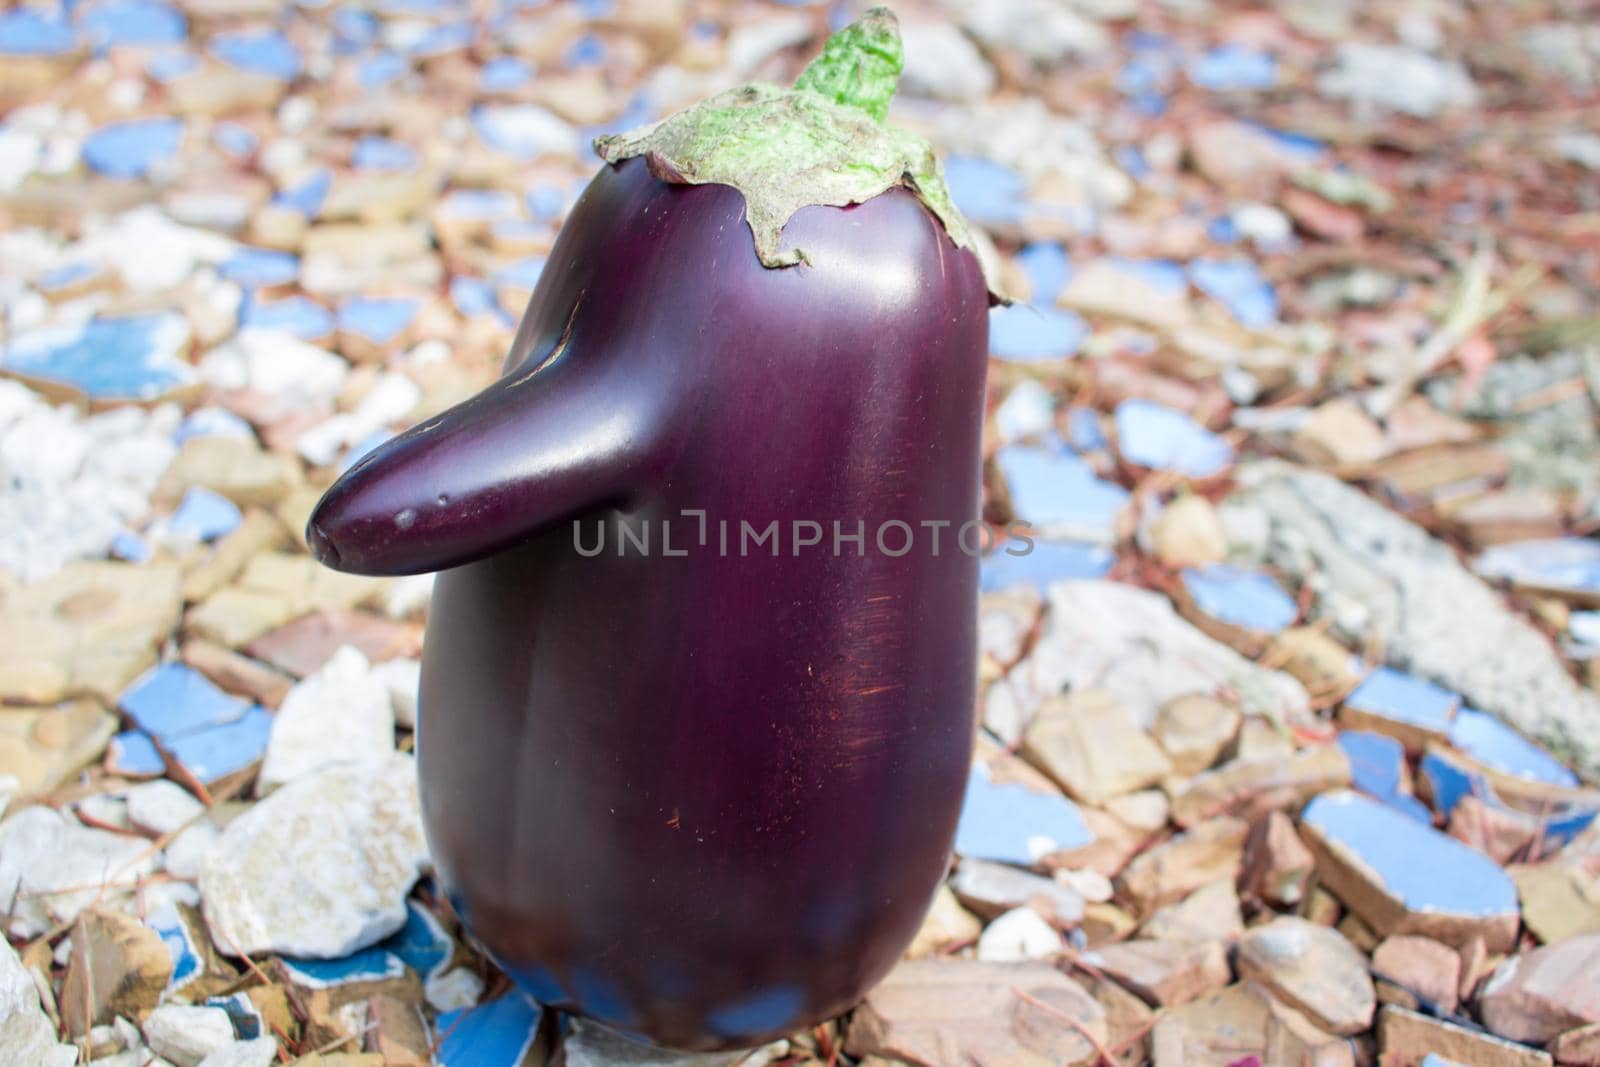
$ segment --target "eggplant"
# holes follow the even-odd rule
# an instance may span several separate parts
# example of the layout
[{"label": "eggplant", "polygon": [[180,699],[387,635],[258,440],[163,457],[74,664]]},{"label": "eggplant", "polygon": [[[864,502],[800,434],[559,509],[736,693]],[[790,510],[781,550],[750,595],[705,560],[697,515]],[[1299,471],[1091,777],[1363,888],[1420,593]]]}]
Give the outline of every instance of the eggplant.
[{"label": "eggplant", "polygon": [[948,863],[974,736],[980,444],[991,284],[926,143],[882,123],[902,60],[894,16],[879,8],[832,38],[792,90],[753,84],[716,96],[643,132],[597,141],[604,164],[566,220],[495,384],[371,453],[330,488],[308,522],[315,557],[341,571],[385,575],[439,571],[426,628],[417,743],[425,825],[440,881],[467,926],[503,969],[539,1001],[670,1047],[699,1050],[751,1046],[845,1011],[891,968],[912,938]]}]

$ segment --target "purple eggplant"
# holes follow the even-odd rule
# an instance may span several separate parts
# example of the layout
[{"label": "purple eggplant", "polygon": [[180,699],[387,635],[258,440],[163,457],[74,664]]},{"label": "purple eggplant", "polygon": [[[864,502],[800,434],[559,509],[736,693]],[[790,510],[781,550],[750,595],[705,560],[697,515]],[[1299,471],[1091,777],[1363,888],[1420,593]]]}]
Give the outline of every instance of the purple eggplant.
[{"label": "purple eggplant", "polygon": [[892,15],[878,9],[832,39],[793,90],[754,85],[722,94],[641,134],[598,142],[605,163],[566,220],[496,384],[374,451],[329,489],[307,527],[314,554],[329,566],[366,575],[438,571],[424,649],[418,749],[425,823],[440,878],[467,925],[512,977],[538,1000],[669,1046],[695,1050],[752,1045],[847,1010],[901,956],[946,870],[973,742],[980,451],[990,285],[926,144],[882,123],[901,55]]}]

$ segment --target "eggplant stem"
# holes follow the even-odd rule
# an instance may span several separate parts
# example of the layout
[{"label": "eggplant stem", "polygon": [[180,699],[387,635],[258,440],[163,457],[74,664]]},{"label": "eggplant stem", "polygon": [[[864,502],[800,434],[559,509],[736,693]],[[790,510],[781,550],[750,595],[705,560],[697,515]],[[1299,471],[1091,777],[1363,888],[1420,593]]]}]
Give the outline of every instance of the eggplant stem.
[{"label": "eggplant stem", "polygon": [[868,10],[861,18],[830,37],[817,57],[808,65],[795,82],[795,89],[817,93],[839,104],[864,111],[878,124],[884,123],[904,64],[903,48],[895,15],[887,7],[875,7]]}]

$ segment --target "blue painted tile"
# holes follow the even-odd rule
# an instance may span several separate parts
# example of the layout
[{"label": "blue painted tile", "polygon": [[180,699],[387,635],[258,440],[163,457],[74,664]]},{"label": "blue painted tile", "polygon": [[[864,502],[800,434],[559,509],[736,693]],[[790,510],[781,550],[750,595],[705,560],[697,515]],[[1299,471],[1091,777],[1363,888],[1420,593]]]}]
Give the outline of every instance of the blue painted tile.
[{"label": "blue painted tile", "polygon": [[994,784],[986,767],[975,764],[970,773],[956,837],[955,852],[962,857],[1030,866],[1049,853],[1086,847],[1095,840],[1076,804],[1062,796],[1037,792],[1017,784]]},{"label": "blue painted tile", "polygon": [[305,988],[322,989],[360,982],[376,982],[404,977],[406,965],[399,957],[390,952],[375,947],[363,950],[344,958],[331,960],[282,957],[281,961],[292,983]]},{"label": "blue painted tile", "polygon": [[1067,418],[1067,440],[1072,448],[1081,453],[1088,453],[1106,450],[1111,446],[1103,430],[1099,413],[1088,407],[1075,407],[1069,411]]},{"label": "blue painted tile", "polygon": [[270,735],[273,718],[271,713],[258,706],[250,706],[238,720],[175,738],[167,747],[174,758],[202,783],[207,785],[250,766],[262,758]]},{"label": "blue painted tile", "polygon": [[101,272],[101,268],[93,263],[80,261],[71,263],[46,271],[35,280],[34,287],[46,296],[67,290],[94,277]]},{"label": "blue painted tile", "polygon": [[381,52],[362,59],[356,69],[356,79],[361,88],[367,90],[375,90],[381,88],[398,79],[410,71],[411,65],[409,61],[398,54],[387,52]]},{"label": "blue painted tile", "polygon": [[162,902],[150,910],[144,920],[159,936],[173,964],[173,970],[166,987],[168,992],[178,992],[205,974],[205,951],[197,933],[171,902]]},{"label": "blue painted tile", "polygon": [[1536,829],[1546,847],[1557,848],[1566,844],[1593,824],[1597,813],[1594,805],[1541,805],[1542,811],[1537,815],[1516,809],[1506,802],[1488,778],[1460,758],[1439,750],[1430,750],[1419,763],[1419,775],[1426,782],[1435,807],[1446,820],[1463,797],[1472,796],[1524,823],[1532,834]]},{"label": "blue painted tile", "polygon": [[1386,735],[1368,731],[1340,731],[1337,741],[1350,763],[1353,784],[1357,790],[1396,809],[1426,825],[1432,825],[1432,813],[1422,802],[1402,789],[1405,753],[1401,742]]},{"label": "blue painted tile", "polygon": [[170,531],[180,536],[191,537],[199,541],[211,541],[235,530],[242,520],[242,512],[231,500],[209,489],[199,486],[191,486],[166,524]]},{"label": "blue painted tile", "polygon": [[519,197],[505,190],[478,189],[460,189],[451,191],[441,199],[438,208],[440,214],[449,218],[466,221],[489,221],[517,217],[519,209]]},{"label": "blue painted tile", "polygon": [[370,453],[393,438],[395,434],[387,429],[379,429],[367,435],[352,445],[341,458],[337,470],[341,473],[348,470]]},{"label": "blue painted tile", "polygon": [[295,280],[299,272],[299,259],[294,254],[280,250],[240,246],[220,265],[219,272],[223,277],[248,289],[284,285]]},{"label": "blue painted tile", "polygon": [[262,301],[247,293],[241,307],[239,327],[283,331],[309,342],[321,341],[330,337],[335,327],[335,317],[327,308],[305,296],[296,295],[273,301]]},{"label": "blue painted tile", "polygon": [[1201,426],[1185,413],[1143,399],[1128,399],[1118,405],[1115,414],[1118,449],[1124,459],[1136,465],[1154,470],[1172,471],[1196,478],[1210,477],[1224,471],[1233,461],[1233,449],[1224,439]]},{"label": "blue painted tile", "polygon": [[1064,246],[1056,242],[1036,242],[1024,246],[1017,254],[1017,260],[1028,278],[1030,285],[1030,303],[1046,306],[1053,305],[1073,272]]},{"label": "blue painted tile", "polygon": [[204,675],[181,662],[170,662],[156,666],[137,679],[120,695],[118,704],[136,725],[167,745],[180,737],[240,719],[249,708],[248,702],[221,690]]},{"label": "blue painted tile", "polygon": [[1600,610],[1571,611],[1568,622],[1568,637],[1577,644],[1586,648],[1600,649]]},{"label": "blue painted tile", "polygon": [[263,75],[282,81],[291,81],[300,74],[302,67],[300,53],[282,33],[275,30],[260,30],[222,33],[211,38],[210,52],[223,62],[246,72]]},{"label": "blue painted tile", "polygon": [[1343,702],[1348,707],[1442,736],[1446,735],[1461,700],[1458,695],[1424,680],[1387,667],[1377,667]]},{"label": "blue painted tile", "polygon": [[521,1067],[530,1054],[537,1036],[542,1010],[534,1001],[518,992],[511,992],[493,1001],[467,1009],[443,1013],[438,1020],[437,1031],[442,1037],[437,1054],[439,1067]]},{"label": "blue painted tile", "polygon": [[1129,493],[1120,486],[1099,478],[1085,461],[1071,453],[1032,446],[1012,445],[1001,448],[997,456],[998,467],[1008,486],[1015,517],[1041,531],[1061,531],[1067,538],[1109,543],[1115,539],[1115,522],[1129,500]]},{"label": "blue painted tile", "polygon": [[148,735],[138,730],[120,732],[111,739],[108,750],[107,769],[112,773],[128,777],[143,778],[163,775],[166,770],[165,761]]},{"label": "blue painted tile", "polygon": [[379,948],[401,960],[424,980],[442,973],[454,955],[455,943],[432,913],[414,901],[408,899],[406,924],[382,943]]},{"label": "blue painted tile", "polygon": [[1277,61],[1269,54],[1236,44],[1224,44],[1212,48],[1191,60],[1188,67],[1188,76],[1193,83],[1202,88],[1215,91],[1264,90],[1272,88],[1278,81]]},{"label": "blue painted tile", "polygon": [[174,441],[179,444],[193,437],[216,436],[226,436],[254,440],[256,435],[250,424],[229,410],[217,407],[207,407],[195,410],[183,420],[174,434]]},{"label": "blue painted tile", "polygon": [[486,314],[502,314],[495,289],[484,280],[462,275],[458,275],[452,278],[450,285],[450,295],[453,304],[459,314],[468,317]]},{"label": "blue painted tile", "polygon": [[1210,617],[1227,624],[1267,633],[1277,633],[1292,624],[1299,615],[1297,604],[1271,575],[1224,564],[1218,564],[1200,568],[1189,568],[1182,571],[1181,580],[1198,608]]},{"label": "blue painted tile", "polygon": [[163,85],[169,84],[184,76],[199,70],[202,64],[199,57],[192,52],[175,48],[155,53],[149,58],[145,65],[145,71],[150,78]]},{"label": "blue painted tile", "polygon": [[336,36],[335,51],[339,54],[354,54],[374,42],[379,34],[379,22],[370,12],[345,5],[335,12],[333,19],[333,28]]},{"label": "blue painted tile", "polygon": [[599,37],[593,34],[584,34],[572,43],[566,50],[563,56],[563,63],[569,67],[577,68],[600,65],[605,59],[605,45]]},{"label": "blue painted tile", "polygon": [[1553,590],[1589,594],[1600,593],[1600,540],[1591,538],[1566,537],[1516,542],[1491,547],[1479,556],[1473,565],[1480,575]]},{"label": "blue painted tile", "polygon": [[1460,708],[1449,727],[1449,739],[1452,746],[1493,770],[1521,779],[1568,788],[1579,788],[1579,777],[1548,752],[1493,716],[1471,708]]},{"label": "blue painted tile", "polygon": [[[980,571],[980,584],[983,591],[989,592],[1022,585],[1032,586],[1042,592],[1053,582],[1064,579],[1101,578],[1109,571],[1117,556],[1105,546],[1070,541],[1050,541],[1034,538],[1031,550],[1021,555],[1011,554],[1003,544],[994,552],[984,557]],[[1020,552],[1024,546],[1019,544],[1016,549]]]},{"label": "blue painted tile", "polygon": [[534,73],[533,66],[514,56],[498,56],[488,62],[480,69],[478,83],[479,89],[484,92],[504,92],[517,89],[526,85],[532,80]]},{"label": "blue painted tile", "polygon": [[1517,891],[1509,877],[1490,858],[1372,799],[1342,790],[1317,796],[1302,811],[1302,825],[1321,836],[1337,852],[1364,867],[1363,876],[1410,912],[1484,919],[1519,915]]},{"label": "blue painted tile", "polygon": [[331,185],[332,175],[327,168],[319,168],[292,187],[282,190],[273,197],[272,203],[294,209],[309,218],[313,218],[319,213]]},{"label": "blue painted tile", "polygon": [[542,274],[546,260],[541,256],[531,256],[519,260],[497,271],[492,280],[496,286],[510,286],[518,288],[533,289],[537,284]]},{"label": "blue painted tile", "polygon": [[418,164],[418,155],[410,146],[382,137],[369,135],[361,138],[357,143],[352,154],[352,165],[358,169],[385,171],[409,170]]},{"label": "blue painted tile", "polygon": [[1217,260],[1201,258],[1190,263],[1189,274],[1196,287],[1225,307],[1235,320],[1247,328],[1260,329],[1276,323],[1279,312],[1276,291],[1254,262],[1249,260]]},{"label": "blue painted tile", "polygon": [[57,18],[49,17],[32,8],[17,8],[0,13],[0,55],[25,56],[46,56],[70,54],[77,46],[76,36],[71,26]]},{"label": "blue painted tile", "polygon": [[256,151],[260,139],[250,128],[236,122],[223,121],[216,124],[213,130],[213,140],[224,152],[236,158],[247,157]]},{"label": "blue painted tile", "polygon": [[1089,333],[1089,327],[1081,317],[1072,311],[1028,304],[993,307],[990,311],[990,350],[996,357],[1010,361],[1021,362],[1067,358],[1077,354]]},{"label": "blue painted tile", "polygon": [[1113,154],[1117,164],[1131,177],[1138,181],[1146,180],[1154,172],[1144,154],[1137,146],[1127,145],[1119,145],[1114,150]]},{"label": "blue painted tile", "polygon": [[183,120],[170,117],[153,117],[114,123],[100,128],[86,138],[82,147],[83,158],[90,168],[109,177],[130,179],[143,177],[176,155],[183,136]]},{"label": "blue painted tile", "polygon": [[187,22],[182,13],[170,5],[159,0],[102,0],[79,7],[76,19],[90,43],[97,49],[120,46],[153,46],[184,43],[187,36]]},{"label": "blue painted tile", "polygon": [[1135,258],[1116,256],[1106,257],[1107,263],[1139,284],[1149,287],[1162,295],[1172,295],[1184,293],[1188,288],[1188,279],[1182,266],[1172,260]]},{"label": "blue painted tile", "polygon": [[568,201],[568,192],[559,186],[546,183],[535,187],[527,192],[525,200],[531,215],[536,219],[553,220],[561,216],[566,209]]},{"label": "blue painted tile", "polygon": [[1210,221],[1207,226],[1207,237],[1215,243],[1227,245],[1236,244],[1242,240],[1242,235],[1233,219],[1228,216],[1218,216]]},{"label": "blue painted tile", "polygon": [[202,1002],[204,1006],[220,1009],[228,1016],[237,1040],[253,1040],[269,1033],[266,1023],[258,1010],[247,994],[241,992],[233,994],[209,996]]},{"label": "blue painted tile", "polygon": [[432,26],[406,50],[409,54],[418,58],[433,58],[464,49],[472,44],[476,35],[476,26],[471,20],[463,20]]},{"label": "blue painted tile", "polygon": [[385,344],[397,337],[414,322],[419,309],[419,302],[414,298],[386,298],[354,297],[344,302],[339,309],[338,326],[340,331],[359,336],[377,344]]},{"label": "blue painted tile", "polygon": [[1457,1061],[1448,1059],[1436,1053],[1429,1053],[1422,1059],[1420,1067],[1466,1067],[1466,1065],[1462,1064]]},{"label": "blue painted tile", "polygon": [[130,530],[122,530],[114,538],[110,548],[111,555],[115,558],[134,563],[146,563],[153,557],[153,550],[145,539]]},{"label": "blue painted tile", "polygon": [[944,160],[944,171],[950,195],[964,216],[979,225],[990,226],[1014,224],[1021,220],[1023,202],[1026,195],[1026,186],[1022,177],[1009,168],[983,157],[952,155]]},{"label": "blue painted tile", "polygon": [[1312,136],[1279,129],[1256,123],[1247,123],[1254,129],[1265,136],[1279,149],[1299,158],[1308,163],[1322,162],[1327,153],[1326,143]]},{"label": "blue painted tile", "polygon": [[165,312],[150,315],[98,318],[77,326],[52,327],[17,335],[0,355],[0,364],[13,372],[69,385],[96,399],[154,399],[195,382],[194,368],[181,357],[191,335],[186,321],[180,314]]}]

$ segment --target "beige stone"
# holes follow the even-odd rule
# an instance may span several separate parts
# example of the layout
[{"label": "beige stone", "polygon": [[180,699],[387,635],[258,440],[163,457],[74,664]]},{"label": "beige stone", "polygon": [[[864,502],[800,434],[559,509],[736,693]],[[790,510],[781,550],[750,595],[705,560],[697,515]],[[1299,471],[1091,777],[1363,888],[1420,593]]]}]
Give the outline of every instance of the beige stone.
[{"label": "beige stone", "polygon": [[1553,1058],[1546,1052],[1511,1042],[1393,1005],[1386,1005],[1379,1015],[1379,1038],[1380,1060],[1384,1067],[1421,1067],[1424,1059],[1433,1054],[1449,1062],[1467,1065],[1483,1064],[1495,1067],[1550,1067]]},{"label": "beige stone", "polygon": [[1317,794],[1350,785],[1351,771],[1347,757],[1339,746],[1328,742],[1301,749],[1287,760],[1237,759],[1217,769],[1197,775],[1181,787],[1172,798],[1172,818],[1179,826],[1189,827],[1220,814],[1234,814],[1250,820],[1276,809],[1296,808]]},{"label": "beige stone", "polygon": [[1236,704],[1209,694],[1197,693],[1176,698],[1163,705],[1158,714],[1153,730],[1156,739],[1171,759],[1173,772],[1185,776],[1194,775],[1213,766],[1223,751],[1236,737],[1242,721],[1242,715]]},{"label": "beige stone", "polygon": [[1045,701],[1024,733],[1022,755],[1063,787],[1072,797],[1095,805],[1156,783],[1171,770],[1171,762],[1149,736],[1135,726],[1127,712],[1112,694],[1101,690],[1084,690]]},{"label": "beige stone", "polygon": [[979,918],[964,908],[948,885],[942,883],[936,892],[917,934],[905,954],[907,958],[912,959],[935,955],[952,946],[975,942],[984,927]]},{"label": "beige stone", "polygon": [[1241,885],[1246,891],[1267,902],[1292,908],[1300,903],[1315,866],[1314,857],[1299,836],[1290,817],[1282,811],[1273,810],[1257,820],[1252,826],[1245,847]]},{"label": "beige stone", "polygon": [[1231,879],[1223,879],[1198,888],[1181,901],[1157,910],[1140,928],[1141,937],[1152,940],[1182,942],[1215,940],[1232,941],[1244,933],[1244,926],[1240,902]]},{"label": "beige stone", "polygon": [[1255,1054],[1263,1064],[1275,1067],[1354,1067],[1355,1060],[1348,1042],[1322,1031],[1302,1015],[1277,1001],[1257,984],[1241,983],[1189,1004],[1163,1012],[1151,1033],[1151,1061],[1154,1067],[1233,1067],[1245,1056]]},{"label": "beige stone", "polygon": [[99,758],[117,727],[117,719],[94,701],[79,700],[52,707],[0,707],[0,776],[10,775],[16,779],[15,796],[27,797],[48,793],[67,781],[80,770]]},{"label": "beige stone", "polygon": [[129,682],[155,663],[159,646],[175,628],[180,604],[177,566],[165,563],[138,565],[99,561],[73,562],[48,579],[16,589],[0,600],[0,701],[42,705],[78,696],[91,696],[110,706]]},{"label": "beige stone", "polygon": [[81,913],[72,927],[71,952],[59,1004],[68,1034],[76,1038],[86,1034],[90,1026],[106,1023],[118,1015],[139,1021],[157,1005],[173,971],[173,963],[160,934],[129,914],[92,910]]},{"label": "beige stone", "polygon": [[1156,556],[1166,566],[1174,568],[1193,567],[1222,562],[1227,557],[1227,539],[1216,509],[1205,497],[1194,494],[1186,494],[1175,499],[1167,505],[1152,525],[1151,536]]},{"label": "beige stone", "polygon": [[1382,428],[1354,401],[1341,398],[1328,401],[1313,409],[1293,437],[1292,448],[1297,457],[1314,465],[1337,468],[1357,467],[1377,461],[1387,453],[1387,445]]},{"label": "beige stone", "polygon": [[1179,900],[1200,887],[1219,880],[1237,878],[1248,826],[1243,820],[1220,816],[1141,853],[1122,872],[1122,890],[1139,914],[1148,914],[1159,906]]},{"label": "beige stone", "polygon": [[1401,935],[1384,939],[1375,949],[1372,960],[1372,969],[1375,975],[1392,982],[1428,1001],[1445,1014],[1453,1014],[1459,1002],[1461,960],[1456,950],[1432,939],[1411,935]]},{"label": "beige stone", "polygon": [[229,436],[201,436],[185,441],[156,488],[156,499],[176,502],[188,488],[198,486],[213,490],[243,507],[256,506],[271,507],[302,479],[300,469],[294,458],[261,449],[254,441]]}]

